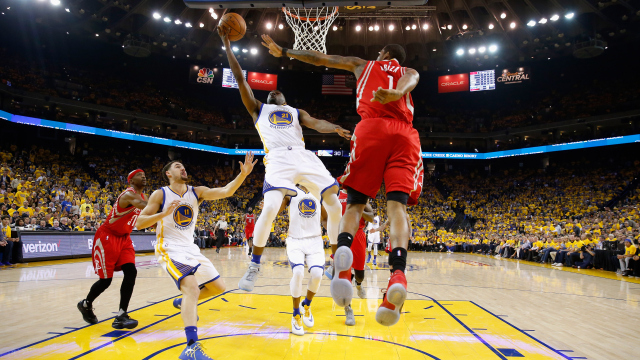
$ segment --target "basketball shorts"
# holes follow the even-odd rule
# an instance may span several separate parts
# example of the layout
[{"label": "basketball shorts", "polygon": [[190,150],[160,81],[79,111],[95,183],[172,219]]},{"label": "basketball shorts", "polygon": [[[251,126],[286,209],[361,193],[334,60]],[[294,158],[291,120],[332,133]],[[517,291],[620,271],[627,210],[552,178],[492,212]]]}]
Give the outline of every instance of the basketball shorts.
[{"label": "basketball shorts", "polygon": [[402,121],[387,119],[373,118],[363,120],[358,123],[352,136],[350,148],[350,159],[342,176],[338,178],[339,182],[347,188],[351,188],[372,198],[376,196],[384,179],[387,194],[388,192],[398,191],[409,194],[408,205],[415,205],[421,193],[424,179],[424,167],[422,162],[420,141],[418,133],[411,124]]},{"label": "basketball shorts", "polygon": [[380,243],[380,232],[375,232],[377,233],[373,233],[368,236],[368,242],[371,243],[376,244]]},{"label": "basketball shorts", "polygon": [[366,249],[367,247],[366,236],[362,230],[358,230],[355,235],[352,244],[350,248],[353,254],[353,260],[352,267],[356,270],[364,270],[365,261],[366,257]]},{"label": "basketball shorts", "polygon": [[92,253],[93,264],[95,273],[102,279],[113,278],[113,271],[121,271],[121,266],[128,263],[135,263],[135,251],[129,234],[123,235],[116,235],[101,227],[95,233],[93,242]]},{"label": "basketball shorts", "polygon": [[266,172],[263,190],[263,194],[269,191],[279,189],[286,189],[288,195],[295,196],[297,195],[295,184],[300,184],[304,186],[315,196],[321,200],[324,192],[334,186],[338,186],[336,179],[334,179],[324,165],[313,152],[306,150],[302,147],[291,147],[291,149],[287,148],[279,148],[270,150],[268,154],[264,157],[265,168]]},{"label": "basketball shorts", "polygon": [[159,264],[170,276],[174,281],[179,290],[180,288],[180,281],[185,277],[189,275],[194,275],[200,287],[219,278],[220,275],[213,265],[211,261],[202,254],[196,244],[187,244],[183,245],[169,244],[165,241],[156,243],[155,252]]},{"label": "basketball shorts", "polygon": [[318,267],[324,270],[325,260],[325,254],[323,246],[323,241],[321,236],[299,239],[289,237],[286,241],[286,249],[289,263],[292,268],[296,266],[304,266],[305,262],[309,270],[314,267]]},{"label": "basketball shorts", "polygon": [[252,228],[246,228],[245,231],[245,236],[248,240],[249,239],[253,238],[254,234],[254,227],[250,227]]}]

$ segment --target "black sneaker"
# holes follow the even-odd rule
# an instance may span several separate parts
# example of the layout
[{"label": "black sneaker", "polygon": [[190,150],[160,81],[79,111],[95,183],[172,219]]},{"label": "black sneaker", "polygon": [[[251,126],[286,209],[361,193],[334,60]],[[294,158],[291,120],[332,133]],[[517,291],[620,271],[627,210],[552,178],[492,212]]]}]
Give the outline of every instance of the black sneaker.
[{"label": "black sneaker", "polygon": [[92,307],[85,305],[85,300],[81,300],[77,305],[77,307],[81,313],[83,317],[84,321],[90,324],[96,324],[99,322],[93,311],[94,310]]},{"label": "black sneaker", "polygon": [[112,324],[112,327],[116,329],[124,329],[122,328],[132,329],[138,326],[138,321],[130,318],[128,314],[126,312],[121,315],[116,316]]}]

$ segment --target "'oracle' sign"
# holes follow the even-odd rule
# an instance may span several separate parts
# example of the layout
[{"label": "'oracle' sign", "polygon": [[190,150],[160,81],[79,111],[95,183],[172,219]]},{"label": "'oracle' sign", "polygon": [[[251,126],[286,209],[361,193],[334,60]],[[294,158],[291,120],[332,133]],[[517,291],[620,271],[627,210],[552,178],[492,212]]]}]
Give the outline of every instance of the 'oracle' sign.
[{"label": "'oracle' sign", "polygon": [[252,89],[259,90],[264,90],[269,91],[277,89],[277,75],[273,74],[260,73],[256,72],[248,72],[248,81],[249,85]]},{"label": "'oracle' sign", "polygon": [[457,92],[464,91],[469,91],[469,78],[468,73],[463,73],[454,75],[438,76],[438,92],[441,93]]}]

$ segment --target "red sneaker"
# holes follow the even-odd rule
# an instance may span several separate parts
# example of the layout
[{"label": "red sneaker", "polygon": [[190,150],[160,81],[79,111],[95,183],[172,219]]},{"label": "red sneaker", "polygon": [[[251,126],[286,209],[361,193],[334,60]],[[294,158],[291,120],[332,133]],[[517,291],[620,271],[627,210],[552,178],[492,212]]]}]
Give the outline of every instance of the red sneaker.
[{"label": "red sneaker", "polygon": [[395,325],[400,320],[400,313],[407,296],[407,283],[405,275],[402,271],[397,270],[392,273],[387,290],[382,303],[378,309],[376,315],[376,321],[382,325],[387,326]]},{"label": "red sneaker", "polygon": [[353,291],[351,279],[351,268],[353,260],[353,254],[350,248],[343,246],[338,248],[334,256],[334,268],[338,276],[333,278],[331,282],[330,289],[332,297],[337,305],[341,307],[344,307],[350,304],[353,296]]}]

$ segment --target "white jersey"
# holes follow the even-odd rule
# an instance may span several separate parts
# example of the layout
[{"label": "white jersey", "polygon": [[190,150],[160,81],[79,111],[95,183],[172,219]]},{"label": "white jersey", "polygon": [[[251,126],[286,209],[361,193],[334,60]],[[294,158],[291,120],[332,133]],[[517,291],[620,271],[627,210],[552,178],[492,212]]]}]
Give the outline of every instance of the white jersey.
[{"label": "white jersey", "polygon": [[[380,225],[380,217],[376,215],[375,217],[374,215],[374,220],[372,223],[368,223],[366,230],[370,231],[379,227]],[[376,232],[370,232],[368,235],[368,241],[370,242],[374,242],[379,243],[380,241],[380,231]]]},{"label": "white jersey", "polygon": [[285,105],[263,104],[261,106],[257,121],[255,122],[255,126],[261,138],[266,154],[272,149],[294,147],[305,147],[301,126],[299,122],[299,114],[298,109]]},{"label": "white jersey", "polygon": [[175,200],[179,200],[180,203],[173,213],[166,216],[158,221],[156,231],[159,247],[164,243],[168,245],[190,245],[194,243],[193,236],[197,219],[199,201],[194,187],[188,185],[185,194],[177,194],[167,186],[161,188],[163,195],[163,202],[160,211],[164,211],[164,206],[169,204]]},{"label": "white jersey", "polygon": [[317,198],[310,193],[306,193],[296,187],[297,192],[297,196],[291,198],[289,209],[289,231],[288,236],[295,239],[299,239],[322,236],[321,219],[321,205]]}]

